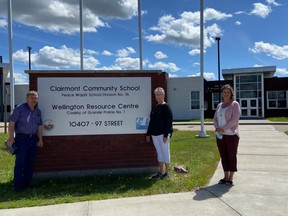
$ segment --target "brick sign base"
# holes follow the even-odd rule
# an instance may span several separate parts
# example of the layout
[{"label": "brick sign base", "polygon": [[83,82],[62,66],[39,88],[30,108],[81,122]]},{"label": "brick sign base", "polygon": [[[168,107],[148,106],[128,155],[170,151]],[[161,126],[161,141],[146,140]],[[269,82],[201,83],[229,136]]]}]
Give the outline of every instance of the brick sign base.
[{"label": "brick sign base", "polygon": [[[145,139],[145,134],[110,134],[108,135],[85,135],[63,136],[44,136],[44,147],[37,150],[37,155],[35,165],[35,176],[42,176],[65,175],[67,176],[99,174],[147,172],[154,171],[158,164],[155,150],[152,143],[147,143]],[[26,71],[29,76],[30,85],[28,89],[37,91],[37,78],[42,77],[102,77],[151,77],[151,99],[154,106],[156,102],[153,96],[153,92],[156,87],[160,86],[167,90],[167,82],[168,74],[161,71],[36,71]],[[39,100],[46,100],[40,95]]]}]

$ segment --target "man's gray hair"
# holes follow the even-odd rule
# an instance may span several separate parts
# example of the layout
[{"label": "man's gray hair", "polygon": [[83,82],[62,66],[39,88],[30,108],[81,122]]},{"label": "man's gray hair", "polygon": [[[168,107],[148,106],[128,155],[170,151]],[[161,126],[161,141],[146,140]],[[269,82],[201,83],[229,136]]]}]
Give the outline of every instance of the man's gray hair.
[{"label": "man's gray hair", "polygon": [[38,97],[38,92],[36,91],[29,91],[28,93],[27,91],[26,98],[27,98],[31,95]]}]

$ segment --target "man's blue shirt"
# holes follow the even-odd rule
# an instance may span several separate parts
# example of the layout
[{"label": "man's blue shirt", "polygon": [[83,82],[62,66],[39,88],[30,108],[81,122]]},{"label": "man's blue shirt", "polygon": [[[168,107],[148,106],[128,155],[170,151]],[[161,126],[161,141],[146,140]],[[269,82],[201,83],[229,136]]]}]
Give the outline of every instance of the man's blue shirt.
[{"label": "man's blue shirt", "polygon": [[10,117],[10,121],[14,122],[15,124],[15,133],[29,134],[33,134],[37,133],[38,129],[38,126],[42,125],[41,111],[40,110],[37,106],[32,111],[26,102],[17,106]]}]

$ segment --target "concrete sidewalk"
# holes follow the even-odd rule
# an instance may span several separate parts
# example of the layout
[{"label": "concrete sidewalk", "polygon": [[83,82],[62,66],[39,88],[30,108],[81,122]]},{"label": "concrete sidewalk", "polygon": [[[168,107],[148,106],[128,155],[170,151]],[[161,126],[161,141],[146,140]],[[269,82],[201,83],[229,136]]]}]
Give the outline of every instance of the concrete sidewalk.
[{"label": "concrete sidewalk", "polygon": [[37,207],[0,210],[0,216],[48,216],[52,215],[71,216],[152,216],[184,216],[188,215],[211,216],[257,215],[265,216],[288,215],[288,136],[281,132],[276,130],[273,125],[263,124],[240,124],[240,140],[238,156],[238,172],[235,174],[234,181],[235,186],[231,187],[216,184],[223,177],[223,173],[220,163],[207,187],[199,190],[185,193],[181,193],[140,197],[95,201]]}]

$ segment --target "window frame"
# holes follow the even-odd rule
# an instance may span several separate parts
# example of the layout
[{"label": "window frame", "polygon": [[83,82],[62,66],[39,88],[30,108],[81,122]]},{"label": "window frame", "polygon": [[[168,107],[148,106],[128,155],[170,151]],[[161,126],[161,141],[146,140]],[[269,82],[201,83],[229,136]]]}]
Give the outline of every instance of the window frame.
[{"label": "window frame", "polygon": [[[284,90],[276,90],[274,91],[267,91],[266,93],[267,105],[267,109],[287,109],[288,107],[288,91]],[[279,107],[278,104],[279,106],[279,101],[285,101],[286,103],[286,107]],[[276,98],[269,98],[269,93],[275,94],[276,96]],[[279,100],[279,93],[282,94],[284,93],[285,94],[285,98],[280,98]],[[274,102],[275,104],[275,108],[273,105],[271,108],[270,103],[270,102]]]},{"label": "window frame", "polygon": [[[200,91],[192,91],[190,93],[190,110],[200,110]],[[198,102],[198,108],[192,108],[192,102]],[[192,93],[196,93],[195,92],[198,94],[198,99],[192,99]]]}]

